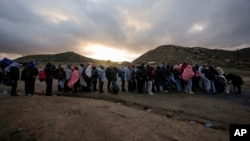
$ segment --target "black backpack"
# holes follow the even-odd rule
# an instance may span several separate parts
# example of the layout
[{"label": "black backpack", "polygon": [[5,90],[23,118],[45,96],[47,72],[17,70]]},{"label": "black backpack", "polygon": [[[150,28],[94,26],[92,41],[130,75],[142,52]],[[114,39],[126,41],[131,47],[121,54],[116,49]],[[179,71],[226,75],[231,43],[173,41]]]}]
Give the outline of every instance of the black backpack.
[{"label": "black backpack", "polygon": [[21,80],[30,79],[31,78],[35,78],[38,74],[38,69],[35,67],[27,67],[24,69],[23,70],[21,73],[22,75],[21,76]]},{"label": "black backpack", "polygon": [[6,72],[5,70],[4,75],[4,79],[3,84],[7,86],[12,86],[14,81],[18,81],[19,77],[19,69],[16,67],[10,67],[10,70]]},{"label": "black backpack", "polygon": [[55,78],[59,80],[60,80],[64,79],[66,75],[65,71],[61,68],[57,68],[54,73],[54,78]]}]

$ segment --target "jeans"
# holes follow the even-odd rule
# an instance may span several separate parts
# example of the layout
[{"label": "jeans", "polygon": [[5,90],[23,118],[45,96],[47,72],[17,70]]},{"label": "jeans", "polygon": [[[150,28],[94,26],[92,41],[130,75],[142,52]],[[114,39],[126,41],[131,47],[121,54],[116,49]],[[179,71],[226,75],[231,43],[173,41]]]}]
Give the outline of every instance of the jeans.
[{"label": "jeans", "polygon": [[186,92],[192,92],[192,79],[190,79],[187,81],[186,88]]},{"label": "jeans", "polygon": [[150,81],[147,81],[147,88],[148,94],[151,94],[152,92],[152,80],[148,80]]},{"label": "jeans", "polygon": [[216,93],[216,89],[214,84],[214,80],[210,80],[211,92],[215,94]]},{"label": "jeans", "polygon": [[203,85],[204,88],[207,93],[209,93],[209,92],[211,88],[210,82],[206,77],[202,76],[201,77]]},{"label": "jeans", "polygon": [[181,86],[181,80],[179,79],[175,79],[177,90],[179,92],[181,92],[182,87]]}]

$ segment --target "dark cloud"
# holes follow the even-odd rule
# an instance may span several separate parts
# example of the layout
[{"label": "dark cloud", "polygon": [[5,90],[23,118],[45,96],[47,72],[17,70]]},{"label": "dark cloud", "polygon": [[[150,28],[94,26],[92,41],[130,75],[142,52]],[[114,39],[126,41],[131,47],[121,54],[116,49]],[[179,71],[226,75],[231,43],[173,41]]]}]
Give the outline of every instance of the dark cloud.
[{"label": "dark cloud", "polygon": [[197,46],[209,48],[219,48],[234,49],[240,47],[250,47],[250,27],[249,29],[250,21],[249,16],[250,2],[247,0],[187,0],[170,0],[162,1],[140,0],[133,1],[123,0],[119,1],[115,0],[70,0],[54,1],[46,0],[37,2],[13,0],[14,1],[4,0],[0,0],[0,53],[21,54],[57,53],[68,51],[74,51],[80,53],[85,56],[90,56],[92,51],[88,51],[91,45],[101,45],[113,48],[135,55],[143,53],[160,45],[167,44],[173,44],[185,46]]}]

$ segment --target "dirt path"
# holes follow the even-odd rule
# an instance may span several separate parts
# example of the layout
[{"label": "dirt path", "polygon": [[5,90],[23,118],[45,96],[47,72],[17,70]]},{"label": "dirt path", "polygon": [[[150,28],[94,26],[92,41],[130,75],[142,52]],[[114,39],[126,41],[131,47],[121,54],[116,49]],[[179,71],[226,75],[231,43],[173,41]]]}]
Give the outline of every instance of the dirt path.
[{"label": "dirt path", "polygon": [[[87,93],[69,94],[69,96],[54,96],[48,97],[37,95],[31,97],[23,96],[23,84],[19,84],[18,91],[21,96],[17,97],[11,97],[7,95],[0,94],[0,140],[38,140],[42,141],[49,140],[59,141],[63,140],[67,141],[72,140],[134,140],[149,141],[156,140],[163,141],[167,140],[178,141],[187,140],[198,141],[217,141],[221,140],[225,141],[229,140],[229,124],[250,124],[249,118],[250,116],[250,96],[249,89],[244,89],[242,95],[208,95],[200,92],[193,95],[189,95],[184,93],[156,93],[152,96],[144,94],[121,92],[117,95],[112,95],[108,93],[99,94],[98,92]],[[37,82],[36,88],[39,92],[44,89],[44,83]],[[10,89],[1,85],[0,89]],[[53,89],[56,89],[56,81]],[[205,125],[211,126],[208,129]]]}]

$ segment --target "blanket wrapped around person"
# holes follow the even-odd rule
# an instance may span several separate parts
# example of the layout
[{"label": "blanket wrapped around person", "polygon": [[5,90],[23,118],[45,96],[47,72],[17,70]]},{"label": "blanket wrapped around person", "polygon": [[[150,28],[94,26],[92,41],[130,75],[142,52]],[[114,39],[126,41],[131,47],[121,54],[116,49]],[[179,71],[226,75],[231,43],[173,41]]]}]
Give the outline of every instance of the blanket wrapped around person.
[{"label": "blanket wrapped around person", "polygon": [[80,75],[78,69],[74,69],[70,80],[67,85],[68,85],[68,87],[72,88],[76,82],[80,79]]}]

